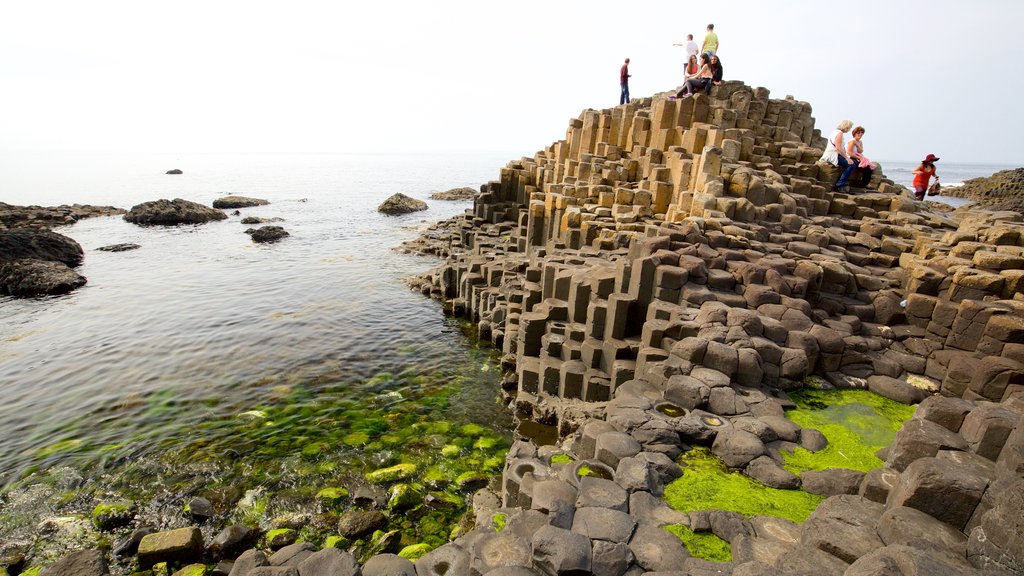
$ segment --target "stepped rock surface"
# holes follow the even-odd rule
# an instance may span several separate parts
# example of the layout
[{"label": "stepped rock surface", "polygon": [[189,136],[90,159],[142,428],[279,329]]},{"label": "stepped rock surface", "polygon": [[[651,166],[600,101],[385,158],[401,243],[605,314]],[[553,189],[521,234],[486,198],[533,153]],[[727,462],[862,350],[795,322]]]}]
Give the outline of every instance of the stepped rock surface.
[{"label": "stepped rock surface", "polygon": [[[987,177],[969,179],[961,186],[943,189],[944,195],[969,199],[973,202],[973,206],[994,210],[1013,210],[1024,214],[1024,167],[1010,170],[1004,170]],[[969,207],[967,211],[973,209]]]}]

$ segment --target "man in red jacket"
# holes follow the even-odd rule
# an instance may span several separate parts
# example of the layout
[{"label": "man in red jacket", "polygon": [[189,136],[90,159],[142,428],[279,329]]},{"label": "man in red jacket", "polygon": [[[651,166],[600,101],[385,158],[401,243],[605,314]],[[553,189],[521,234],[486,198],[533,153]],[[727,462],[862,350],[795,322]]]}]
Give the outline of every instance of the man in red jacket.
[{"label": "man in red jacket", "polygon": [[620,101],[620,105],[630,102],[628,79],[631,76],[628,72],[628,66],[630,62],[630,58],[626,58],[620,70],[620,86],[621,90]]}]

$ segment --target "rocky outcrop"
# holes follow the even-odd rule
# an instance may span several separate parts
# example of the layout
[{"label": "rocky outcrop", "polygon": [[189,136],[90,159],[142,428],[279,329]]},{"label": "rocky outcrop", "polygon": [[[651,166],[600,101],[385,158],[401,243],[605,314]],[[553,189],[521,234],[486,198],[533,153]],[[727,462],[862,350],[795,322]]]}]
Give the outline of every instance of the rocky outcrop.
[{"label": "rocky outcrop", "polygon": [[248,216],[241,219],[240,223],[247,225],[259,224],[263,224],[283,221],[283,219],[277,217],[265,218],[250,216]]},{"label": "rocky outcrop", "polygon": [[0,294],[22,297],[63,294],[86,284],[86,279],[72,270],[83,262],[84,253],[80,245],[72,239],[49,230],[36,228],[21,228],[10,230],[0,229]]},{"label": "rocky outcrop", "polygon": [[267,200],[242,196],[231,195],[216,199],[213,203],[213,207],[219,209],[234,209],[265,205],[270,204]]},{"label": "rocky outcrop", "polygon": [[280,226],[263,226],[257,229],[255,228],[246,229],[245,233],[250,235],[253,241],[257,243],[268,243],[275,242],[290,235],[289,233]]},{"label": "rocky outcrop", "polygon": [[117,244],[109,245],[98,248],[96,249],[100,251],[113,252],[119,252],[135,250],[140,248],[141,246],[137,244],[131,243],[121,243]]},{"label": "rocky outcrop", "polygon": [[387,199],[378,207],[378,211],[390,215],[398,215],[425,210],[429,207],[424,201],[412,198],[400,193],[396,193]]},{"label": "rocky outcrop", "polygon": [[442,192],[431,193],[430,198],[435,200],[450,201],[465,201],[472,200],[478,195],[478,191],[469,187],[462,187],[458,188],[455,188]]},{"label": "rocky outcrop", "polygon": [[170,169],[164,174],[171,175],[179,175],[183,174],[183,171],[179,169]]},{"label": "rocky outcrop", "polygon": [[82,219],[101,216],[108,216],[124,214],[124,209],[111,206],[104,206],[82,205],[78,204],[53,207],[27,206],[15,206],[0,202],[0,229],[9,228],[52,228],[57,226],[70,225]]},{"label": "rocky outcrop", "polygon": [[30,259],[59,262],[71,267],[80,265],[84,257],[83,249],[77,242],[70,238],[49,230],[29,228],[8,230],[0,230],[0,262],[4,262],[21,259]]},{"label": "rocky outcrop", "polygon": [[1011,210],[1024,213],[1024,167],[997,172],[987,177],[968,179],[960,186],[942,188],[943,195],[968,199],[972,201],[972,206],[966,210],[972,210],[979,207],[994,210]]},{"label": "rocky outcrop", "polygon": [[202,224],[214,220],[223,220],[228,217],[221,211],[193,202],[178,198],[173,200],[162,199],[155,201],[146,202],[132,207],[124,217],[126,221],[143,226],[154,225],[161,225],[170,226],[182,224]]}]

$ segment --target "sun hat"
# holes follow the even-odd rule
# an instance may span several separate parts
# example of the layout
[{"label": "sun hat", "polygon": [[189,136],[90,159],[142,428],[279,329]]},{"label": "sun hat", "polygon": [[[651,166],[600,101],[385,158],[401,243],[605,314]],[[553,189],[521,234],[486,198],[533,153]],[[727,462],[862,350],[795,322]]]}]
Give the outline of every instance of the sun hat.
[{"label": "sun hat", "polygon": [[934,154],[928,154],[928,156],[921,162],[925,163],[934,162],[940,160],[940,158],[935,156]]}]

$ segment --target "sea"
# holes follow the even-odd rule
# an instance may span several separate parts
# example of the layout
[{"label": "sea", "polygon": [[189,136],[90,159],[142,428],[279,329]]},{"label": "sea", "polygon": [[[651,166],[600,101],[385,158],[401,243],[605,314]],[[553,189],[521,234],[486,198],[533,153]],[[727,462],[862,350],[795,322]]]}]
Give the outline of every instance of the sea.
[{"label": "sea", "polygon": [[[89,284],[67,295],[30,299],[0,298],[0,488],[22,486],[56,468],[75,470],[84,483],[111,476],[141,460],[187,460],[189,454],[214,454],[241,460],[258,448],[234,446],[234,429],[209,425],[246,415],[262,415],[273,402],[300,401],[314,406],[319,393],[342,399],[347,415],[421,401],[430,390],[451,387],[436,416],[459,425],[476,424],[508,437],[508,410],[498,402],[500,373],[493,352],[473,341],[472,328],[445,316],[439,303],[409,289],[402,280],[438,264],[437,259],[399,253],[393,249],[435,222],[464,212],[472,203],[428,200],[431,193],[496,180],[502,167],[522,153],[471,153],[437,154],[157,154],[0,153],[0,201],[17,205],[91,204],[124,207],[159,198],[182,198],[209,205],[218,196],[234,194],[267,199],[270,204],[241,210],[241,215],[199,226],[139,227],[116,217],[89,218],[57,230],[82,244],[86,256],[79,270]],[[254,245],[240,221],[245,216],[276,218],[291,235],[276,244]],[[938,170],[946,186],[1011,167],[941,162]],[[402,216],[384,216],[375,209],[380,202],[397,192],[428,201],[429,210]],[[287,424],[307,435],[311,429],[341,425],[324,409],[292,412]],[[915,162],[881,162],[887,176],[909,187]],[[139,250],[105,253],[100,246],[135,242]],[[226,467],[194,474],[246,474],[245,468]],[[164,174],[175,167],[182,175]]]}]

